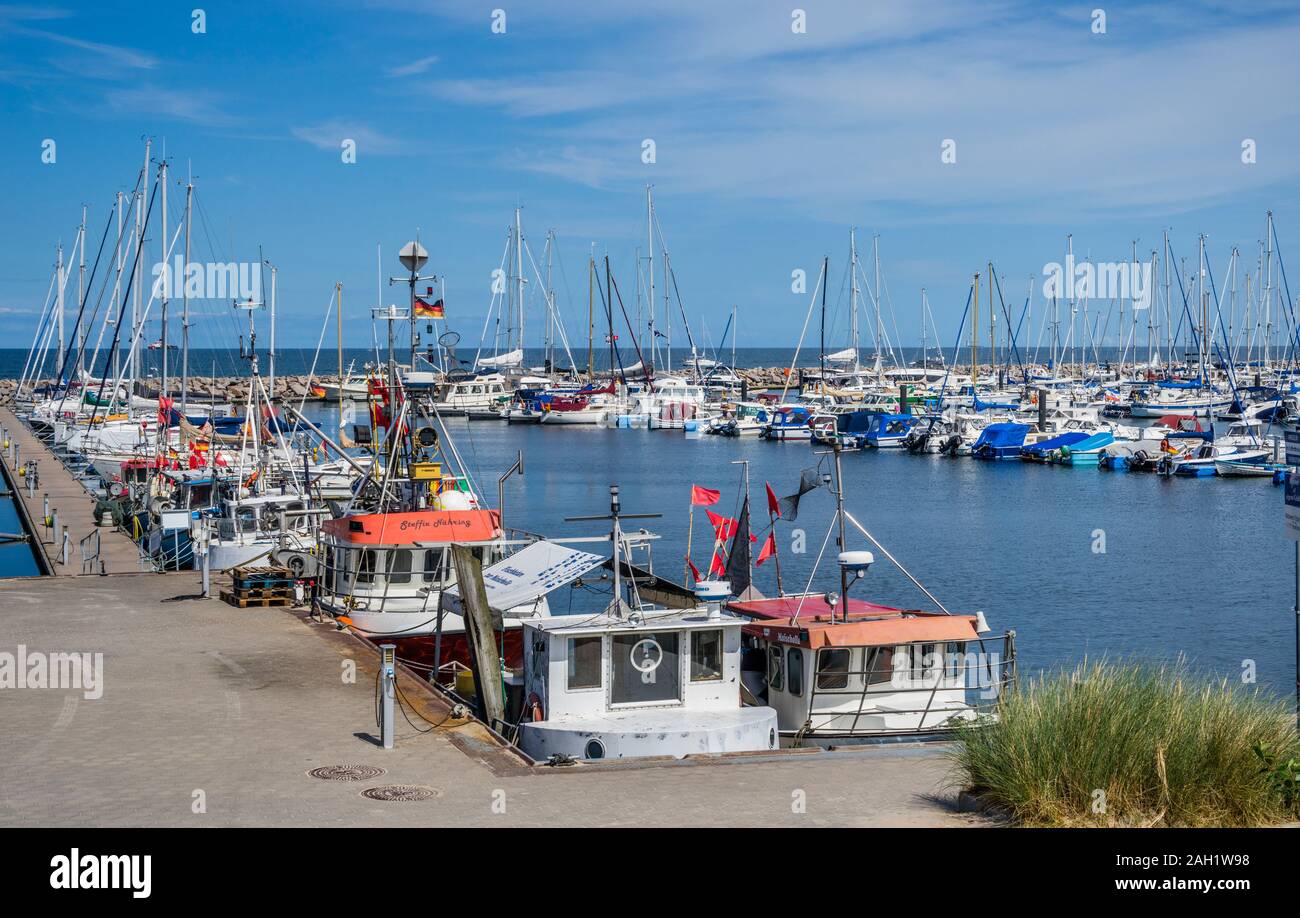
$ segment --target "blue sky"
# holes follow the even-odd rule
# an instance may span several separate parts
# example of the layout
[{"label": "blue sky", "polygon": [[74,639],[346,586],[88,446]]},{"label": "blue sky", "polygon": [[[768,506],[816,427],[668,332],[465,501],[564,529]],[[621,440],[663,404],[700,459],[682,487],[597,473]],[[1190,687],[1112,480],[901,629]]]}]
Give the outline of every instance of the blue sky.
[{"label": "blue sky", "polygon": [[[344,283],[351,344],[368,344],[380,244],[385,275],[397,273],[396,248],[419,231],[446,283],[450,324],[474,341],[483,316],[515,204],[523,205],[525,235],[538,257],[553,227],[566,283],[556,281],[573,338],[585,337],[585,262],[591,242],[610,257],[625,298],[635,287],[633,255],[645,242],[645,184],[651,183],[683,299],[697,335],[717,340],[734,303],[741,307],[740,345],[794,345],[809,297],[790,292],[792,269],[815,273],[829,254],[835,335],[844,338],[843,284],[850,225],[865,259],[878,232],[893,335],[915,345],[922,286],[947,342],[954,336],[971,274],[993,260],[1017,310],[1032,276],[1062,257],[1068,232],[1080,257],[1126,261],[1134,238],[1143,258],[1170,227],[1179,255],[1194,257],[1197,233],[1207,233],[1216,274],[1236,243],[1250,263],[1273,208],[1284,253],[1300,244],[1296,175],[1300,170],[1300,12],[1289,2],[1093,3],[801,0],[807,32],[791,32],[791,3],[670,0],[633,4],[570,0],[193,3],[0,4],[0,181],[5,189],[0,252],[0,332],[11,347],[29,342],[59,241],[70,247],[86,203],[92,260],[115,191],[133,186],[146,134],[168,155],[176,180],[192,172],[205,223],[195,260],[257,260],[258,245],[278,267],[282,343],[312,346],[335,281]],[[195,344],[230,346],[235,324],[227,302],[196,306]],[[357,141],[357,162],[341,162],[342,138]],[[1093,7],[1106,9],[1106,34],[1092,32]],[[956,140],[957,163],[941,163],[941,143]],[[195,6],[206,12],[206,34],[190,30]],[[1257,143],[1257,163],[1240,161],[1245,138]],[[57,141],[57,162],[40,161],[46,138]],[[506,10],[506,33],[491,31],[494,8]],[[645,138],[656,143],[656,163],[641,162]]]}]

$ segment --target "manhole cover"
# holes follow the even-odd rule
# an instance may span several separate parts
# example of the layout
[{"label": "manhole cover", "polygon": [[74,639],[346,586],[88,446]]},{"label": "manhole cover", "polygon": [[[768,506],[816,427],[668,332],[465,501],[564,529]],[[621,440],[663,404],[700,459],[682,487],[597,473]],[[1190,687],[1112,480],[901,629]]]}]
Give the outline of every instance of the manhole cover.
[{"label": "manhole cover", "polygon": [[310,770],[308,774],[313,777],[325,780],[344,781],[366,781],[384,775],[387,771],[383,768],[375,766],[352,764],[336,765],[324,766]]},{"label": "manhole cover", "polygon": [[429,799],[439,796],[440,792],[432,787],[413,785],[384,785],[370,788],[361,792],[361,796],[374,800],[389,802],[415,802]]}]

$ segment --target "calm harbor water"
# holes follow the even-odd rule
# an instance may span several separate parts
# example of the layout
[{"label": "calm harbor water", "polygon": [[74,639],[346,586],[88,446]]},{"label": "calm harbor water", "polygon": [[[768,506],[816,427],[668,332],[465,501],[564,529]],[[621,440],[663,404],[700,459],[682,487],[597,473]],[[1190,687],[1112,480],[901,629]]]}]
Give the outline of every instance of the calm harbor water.
[{"label": "calm harbor water", "polygon": [[[1282,536],[1282,492],[1266,479],[1183,479],[1032,464],[870,451],[843,455],[847,508],[952,611],[984,611],[993,629],[1015,628],[1022,661],[1029,669],[1105,655],[1164,661],[1184,656],[1198,668],[1237,680],[1252,660],[1259,683],[1285,695],[1293,691],[1293,545]],[[712,437],[688,439],[680,432],[454,421],[448,423],[480,492],[495,503],[497,478],[522,449],[527,473],[505,483],[506,525],[556,536],[601,535],[603,523],[565,523],[563,517],[607,513],[609,483],[621,486],[624,512],[662,512],[662,519],[635,522],[662,536],[653,549],[656,572],[681,582],[687,535],[690,485],[701,484],[724,492],[716,512],[735,517],[742,466],[731,463],[749,459],[755,533],[761,537],[767,522],[763,485],[769,480],[779,496],[793,492],[801,470],[819,462],[810,445]],[[823,488],[806,495],[795,523],[776,524],[786,591],[804,588],[833,516],[833,496]],[[875,566],[851,595],[910,608],[926,607],[926,598],[878,552]],[[696,509],[693,560],[705,569],[712,537],[705,517]],[[837,590],[833,537],[813,586]],[[776,592],[771,561],[756,570],[755,584],[766,594]],[[797,529],[804,530],[805,553],[793,552]],[[850,531],[850,547],[871,547]],[[564,612],[565,594],[556,595],[557,611]]]}]

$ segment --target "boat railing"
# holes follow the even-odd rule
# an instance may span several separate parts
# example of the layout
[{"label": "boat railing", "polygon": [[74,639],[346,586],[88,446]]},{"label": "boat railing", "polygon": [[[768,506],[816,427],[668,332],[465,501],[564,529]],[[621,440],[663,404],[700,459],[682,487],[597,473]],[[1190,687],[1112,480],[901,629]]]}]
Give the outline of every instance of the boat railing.
[{"label": "boat railing", "polygon": [[[816,663],[810,682],[807,722],[799,734],[804,737],[824,732],[838,735],[879,732],[929,734],[953,731],[995,712],[1005,691],[1017,683],[1014,630],[997,637],[966,641],[964,650],[946,653],[936,666],[927,659],[920,660],[921,672],[917,676],[917,661],[910,659],[906,670],[890,669],[888,682],[871,681],[885,673],[876,666],[881,652],[893,647],[864,647],[862,667],[824,671],[820,667],[820,654],[813,656]],[[897,716],[919,715],[913,728],[858,731],[862,717],[882,714]],[[935,706],[940,693],[959,692],[963,693],[963,707]],[[857,699],[857,707],[849,709],[834,707],[818,708],[818,698],[832,700]],[[885,709],[871,700],[885,695],[908,699],[905,706],[890,705]],[[844,688],[822,688],[825,676],[843,682]],[[917,643],[904,645],[913,656],[925,645]],[[853,717],[847,729],[842,726],[843,718]],[[852,676],[861,687],[853,687]],[[825,722],[819,731],[818,720]],[[929,723],[932,713],[936,719]]]}]

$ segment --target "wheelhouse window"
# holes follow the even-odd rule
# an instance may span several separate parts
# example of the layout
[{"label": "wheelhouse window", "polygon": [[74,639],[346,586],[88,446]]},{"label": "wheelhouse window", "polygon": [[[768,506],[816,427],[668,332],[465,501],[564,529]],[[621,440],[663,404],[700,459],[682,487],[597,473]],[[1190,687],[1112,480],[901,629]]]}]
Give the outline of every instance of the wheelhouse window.
[{"label": "wheelhouse window", "polygon": [[442,563],[442,549],[428,549],[423,554],[423,578],[426,583],[434,581],[438,579],[439,574]]},{"label": "wheelhouse window", "polygon": [[845,689],[848,685],[848,673],[850,665],[851,650],[843,648],[823,649],[819,651],[818,659],[817,690]]},{"label": "wheelhouse window", "polygon": [[872,660],[868,678],[870,684],[892,683],[894,675],[894,659],[895,649],[891,647],[870,648],[867,652],[872,653]]},{"label": "wheelhouse window", "polygon": [[912,645],[909,649],[911,656],[911,675],[913,679],[922,679],[934,663],[935,644],[928,644]]},{"label": "wheelhouse window", "polygon": [[803,693],[804,675],[804,658],[802,650],[796,647],[790,647],[787,651],[788,692],[795,697],[801,697]]},{"label": "wheelhouse window", "polygon": [[406,584],[411,582],[412,551],[399,549],[388,551],[388,575],[390,584]]},{"label": "wheelhouse window", "polygon": [[950,679],[964,678],[966,642],[955,642],[944,645],[947,651],[946,658],[945,675]]},{"label": "wheelhouse window", "polygon": [[690,637],[691,648],[690,667],[690,678],[692,682],[719,681],[722,677],[723,632],[719,630],[708,630],[706,631],[692,631]]},{"label": "wheelhouse window", "polygon": [[680,701],[680,685],[679,636],[677,632],[636,632],[629,634],[614,635],[611,642],[612,668],[611,703],[616,704],[627,704]]},{"label": "wheelhouse window", "polygon": [[768,682],[769,688],[779,691],[783,689],[783,655],[782,648],[778,645],[770,645],[769,650]]},{"label": "wheelhouse window", "polygon": [[570,638],[567,643],[567,689],[576,690],[599,688],[602,684],[602,638],[598,636]]},{"label": "wheelhouse window", "polygon": [[357,563],[356,584],[373,584],[376,567],[376,551],[369,549],[359,550],[359,555]]}]

